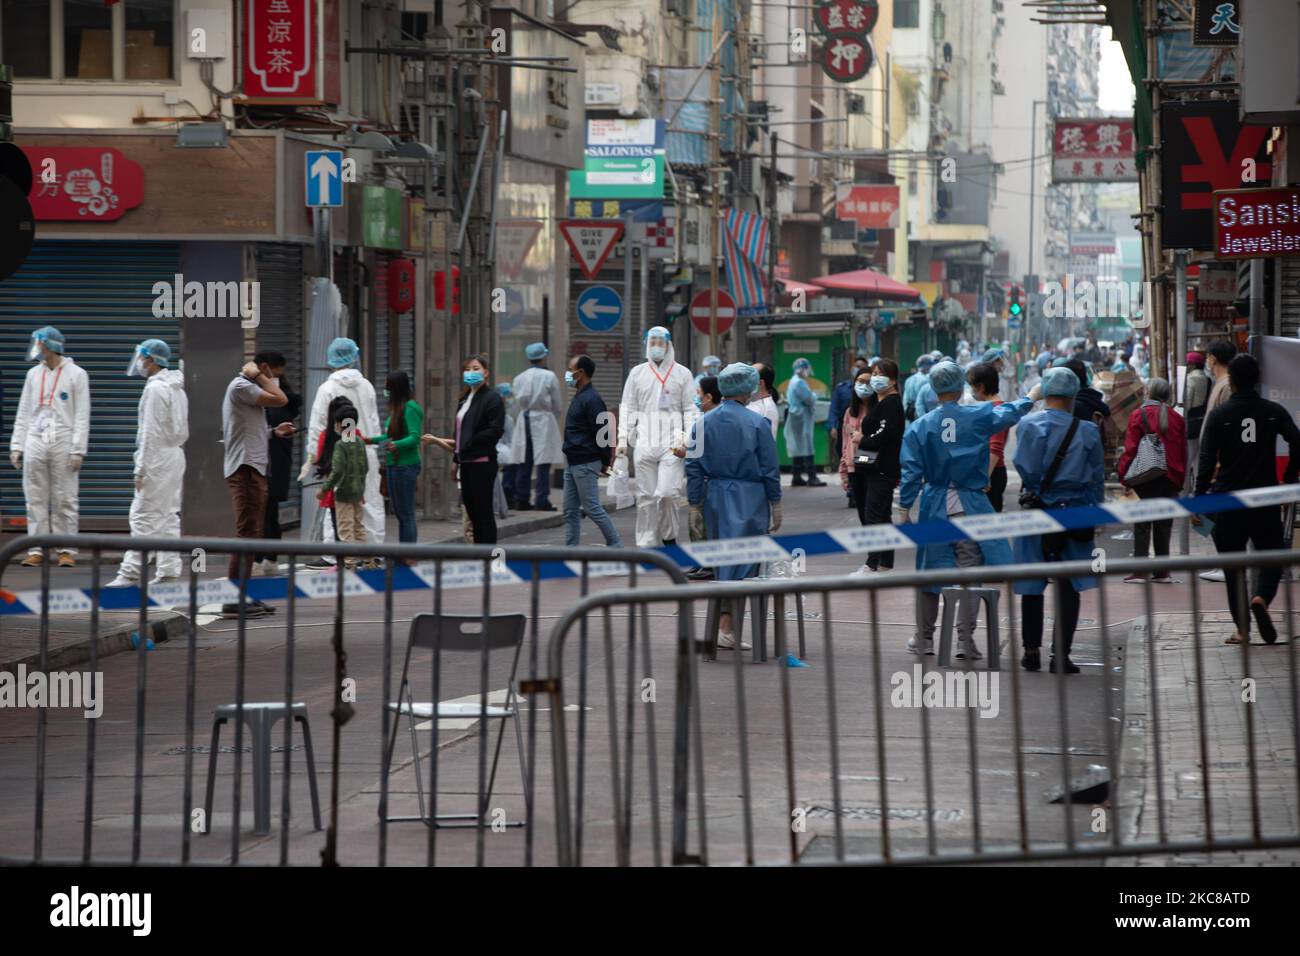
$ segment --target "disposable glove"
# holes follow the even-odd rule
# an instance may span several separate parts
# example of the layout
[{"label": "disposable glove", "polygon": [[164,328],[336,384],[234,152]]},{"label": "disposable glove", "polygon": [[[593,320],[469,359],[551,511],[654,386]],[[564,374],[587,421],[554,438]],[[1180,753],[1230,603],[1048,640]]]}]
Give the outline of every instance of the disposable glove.
[{"label": "disposable glove", "polygon": [[771,518],[770,522],[769,533],[775,533],[781,527],[782,521],[782,507],[780,501],[770,503],[770,510]]}]

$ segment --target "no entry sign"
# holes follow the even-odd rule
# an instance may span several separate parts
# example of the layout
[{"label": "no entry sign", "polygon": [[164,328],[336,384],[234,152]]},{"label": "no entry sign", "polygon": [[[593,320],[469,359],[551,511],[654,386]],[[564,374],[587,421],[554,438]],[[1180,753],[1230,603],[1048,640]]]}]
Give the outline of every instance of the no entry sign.
[{"label": "no entry sign", "polygon": [[[691,321],[695,328],[704,334],[710,334],[711,290],[704,290],[693,297],[689,307]],[[727,291],[719,289],[717,293],[716,322],[716,334],[722,334],[729,330],[735,322],[736,308],[734,300]]]}]

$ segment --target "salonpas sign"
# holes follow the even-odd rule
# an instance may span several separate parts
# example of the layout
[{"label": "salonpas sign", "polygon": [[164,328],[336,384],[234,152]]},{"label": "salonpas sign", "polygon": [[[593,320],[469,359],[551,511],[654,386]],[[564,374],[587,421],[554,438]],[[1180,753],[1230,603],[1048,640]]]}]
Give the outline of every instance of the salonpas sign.
[{"label": "salonpas sign", "polygon": [[664,121],[655,119],[588,119],[586,125],[586,140],[584,170],[570,172],[569,198],[604,199],[661,199],[664,195]]}]

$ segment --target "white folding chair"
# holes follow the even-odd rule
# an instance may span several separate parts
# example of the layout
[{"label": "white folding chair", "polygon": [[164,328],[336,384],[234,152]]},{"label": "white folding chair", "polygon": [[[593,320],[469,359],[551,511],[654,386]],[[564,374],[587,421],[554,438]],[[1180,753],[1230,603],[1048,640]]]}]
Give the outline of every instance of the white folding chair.
[{"label": "white folding chair", "polygon": [[[493,825],[484,819],[488,815],[507,719],[514,724],[522,781],[526,785],[528,778],[522,732],[517,717],[516,673],[525,637],[527,618],[522,614],[495,615],[488,617],[486,633],[481,615],[435,615],[427,613],[417,615],[412,619],[397,701],[389,701],[388,710],[407,717],[420,811],[418,816],[384,816],[387,822],[419,821],[440,828],[472,828]],[[418,720],[432,722],[431,736],[435,747],[439,719],[477,719],[483,721],[482,733],[488,733],[488,721],[502,721],[496,742],[489,776],[477,813],[443,814],[431,817],[426,808],[423,771],[416,731]],[[513,653],[504,704],[481,703],[489,688],[482,684],[479,699],[459,702],[418,702],[414,700],[410,680],[412,650],[423,649],[433,651],[435,672],[441,672],[442,652],[483,655],[512,648]],[[395,718],[384,761],[384,774],[389,775],[400,721]],[[525,820],[504,822],[507,827],[525,827],[531,814],[531,805],[526,805]]]}]

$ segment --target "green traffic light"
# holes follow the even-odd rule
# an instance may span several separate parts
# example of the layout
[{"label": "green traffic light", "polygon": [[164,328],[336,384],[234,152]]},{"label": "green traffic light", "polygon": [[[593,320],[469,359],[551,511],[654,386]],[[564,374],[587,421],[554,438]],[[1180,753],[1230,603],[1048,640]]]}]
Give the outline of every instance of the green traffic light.
[{"label": "green traffic light", "polygon": [[1016,316],[1020,314],[1022,310],[1019,303],[1012,303],[1009,308],[1010,315]]}]

